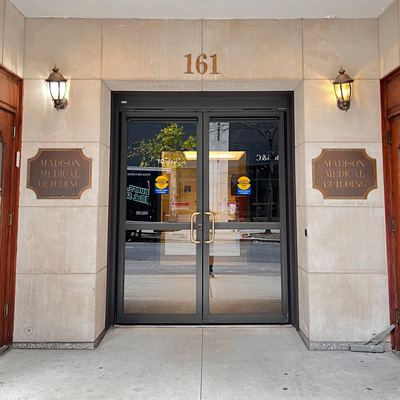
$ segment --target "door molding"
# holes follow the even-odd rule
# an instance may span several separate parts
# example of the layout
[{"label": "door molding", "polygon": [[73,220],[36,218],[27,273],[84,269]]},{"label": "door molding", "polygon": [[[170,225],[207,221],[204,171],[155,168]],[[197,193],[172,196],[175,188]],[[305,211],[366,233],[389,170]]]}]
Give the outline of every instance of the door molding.
[{"label": "door molding", "polygon": [[[399,266],[398,264],[400,248],[396,245],[396,241],[391,226],[392,220],[400,206],[393,201],[393,192],[394,194],[393,181],[394,177],[392,173],[391,165],[392,161],[391,151],[392,151],[390,135],[389,132],[392,118],[400,115],[400,97],[398,96],[400,85],[400,67],[393,72],[381,80],[381,103],[382,125],[382,136],[383,156],[384,178],[385,208],[387,251],[388,273],[389,297],[390,323],[392,324],[396,321],[395,310],[400,308],[400,303]],[[392,348],[398,351],[400,350],[400,326],[396,323],[396,328],[392,334]],[[399,225],[396,229],[400,229]]]},{"label": "door molding", "polygon": [[[287,196],[287,240],[290,248],[286,249],[288,262],[290,266],[288,272],[289,296],[287,300],[290,314],[289,322],[298,329],[298,300],[297,277],[296,230],[295,194],[294,165],[294,127],[293,92],[241,92],[237,93],[211,92],[160,93],[152,92],[112,92],[112,107],[111,124],[112,128],[111,145],[109,227],[108,262],[107,310],[106,319],[107,328],[116,323],[116,299],[118,283],[117,274],[118,245],[115,239],[116,235],[120,230],[118,194],[119,190],[118,182],[120,173],[119,166],[121,144],[120,140],[121,118],[123,112],[136,111],[142,111],[152,117],[157,117],[157,112],[165,113],[172,110],[177,111],[188,112],[188,107],[196,110],[205,109],[212,109],[216,111],[236,111],[242,106],[244,111],[254,111],[255,107],[262,111],[269,111],[286,110],[285,127],[287,135],[287,171],[289,178],[285,185]],[[262,108],[259,107],[262,100]]]},{"label": "door molding", "polygon": [[[8,175],[5,180],[7,187],[2,195],[1,242],[1,247],[2,251],[0,268],[1,272],[1,276],[5,278],[5,284],[1,292],[0,305],[0,315],[2,319],[0,333],[0,346],[11,346],[13,338],[15,291],[18,214],[19,189],[20,177],[20,170],[17,166],[17,152],[21,152],[22,109],[23,80],[6,69],[0,66],[0,110],[8,116],[11,122],[11,126],[7,126],[7,135],[9,139],[6,150],[6,154],[4,162],[8,163],[3,173]],[[9,314],[5,317],[5,306]],[[15,127],[15,134],[13,134],[13,124]],[[11,214],[12,220],[8,219]]]}]

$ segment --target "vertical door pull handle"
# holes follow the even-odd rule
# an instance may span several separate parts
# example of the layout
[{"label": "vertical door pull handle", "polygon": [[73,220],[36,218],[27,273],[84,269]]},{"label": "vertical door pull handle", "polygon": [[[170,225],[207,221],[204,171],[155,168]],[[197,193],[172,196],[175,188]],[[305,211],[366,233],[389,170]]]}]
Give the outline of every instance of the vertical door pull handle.
[{"label": "vertical door pull handle", "polygon": [[206,241],[204,242],[208,244],[209,244],[214,242],[215,236],[215,217],[213,213],[211,212],[205,212],[205,214],[211,216],[211,239]]},{"label": "vertical door pull handle", "polygon": [[190,218],[190,238],[191,242],[197,244],[201,243],[201,242],[194,239],[194,220],[195,216],[202,214],[200,212],[196,212],[192,214]]}]

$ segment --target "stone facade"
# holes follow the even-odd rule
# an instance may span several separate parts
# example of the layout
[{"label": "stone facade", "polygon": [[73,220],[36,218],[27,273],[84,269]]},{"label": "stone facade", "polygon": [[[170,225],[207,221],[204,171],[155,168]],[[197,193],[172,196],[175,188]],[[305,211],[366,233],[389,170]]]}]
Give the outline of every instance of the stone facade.
[{"label": "stone facade", "polygon": [[[142,20],[25,18],[6,0],[1,0],[0,7],[0,58],[4,66],[24,78],[24,104],[15,321],[14,342],[95,342],[105,327],[105,311],[110,141],[110,95],[112,90],[145,91],[257,91],[292,90],[295,97],[295,144],[300,328],[310,342],[362,341],[389,326],[388,282],[386,254],[380,100],[380,79],[400,64],[399,35],[399,7],[397,1],[378,19],[240,20]],[[33,157],[40,147],[78,147],[94,161],[92,189],[85,191],[80,200],[38,200],[33,192],[26,188],[27,159]],[[376,159],[378,189],[371,192],[366,200],[324,200],[320,192],[312,188],[312,160],[320,154],[322,148],[365,148],[368,155]],[[55,62],[69,82],[68,108],[56,113],[48,96],[45,80]],[[337,109],[331,84],[341,64],[355,80],[355,95],[348,113]],[[185,74],[186,53],[195,57],[201,53],[218,55],[218,75]]]}]

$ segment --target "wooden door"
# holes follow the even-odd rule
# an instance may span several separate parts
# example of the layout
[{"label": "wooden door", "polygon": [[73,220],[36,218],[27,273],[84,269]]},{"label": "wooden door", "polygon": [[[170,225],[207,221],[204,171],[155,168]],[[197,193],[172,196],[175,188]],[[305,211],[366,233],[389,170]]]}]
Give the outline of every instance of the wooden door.
[{"label": "wooden door", "polygon": [[22,86],[20,79],[5,71],[0,68],[0,350],[12,343],[14,300],[15,276],[16,248],[19,174],[20,128],[20,109]]},{"label": "wooden door", "polygon": [[[394,322],[398,319],[399,302],[400,292],[400,236],[400,114],[389,119],[389,126],[392,138],[388,150],[390,154],[389,160],[390,164],[391,180],[392,191],[391,195],[393,203],[392,212],[392,216],[390,219],[390,234],[392,238],[394,248],[393,257],[390,267],[392,269],[391,278],[394,291],[393,296],[393,303],[392,310]],[[400,331],[398,323],[394,335],[394,342],[396,350],[400,350]]]},{"label": "wooden door", "polygon": [[392,335],[392,339],[393,349],[400,351],[400,326],[399,322],[400,288],[400,69],[383,80],[381,85],[382,105],[383,143],[384,167],[385,195],[386,223],[388,263],[389,285],[390,311],[391,323],[395,323],[396,327]]}]

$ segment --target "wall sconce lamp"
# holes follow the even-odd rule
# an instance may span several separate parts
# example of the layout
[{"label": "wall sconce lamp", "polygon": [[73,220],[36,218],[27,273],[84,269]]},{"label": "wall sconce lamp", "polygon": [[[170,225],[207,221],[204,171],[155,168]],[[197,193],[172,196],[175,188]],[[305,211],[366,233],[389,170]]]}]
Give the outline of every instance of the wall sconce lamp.
[{"label": "wall sconce lamp", "polygon": [[347,111],[350,107],[350,102],[352,98],[353,90],[353,85],[354,79],[350,78],[348,74],[345,74],[345,70],[340,66],[339,74],[333,83],[335,95],[337,100],[337,105],[339,109]]},{"label": "wall sconce lamp", "polygon": [[352,79],[345,73],[346,71],[340,66],[339,74],[333,82],[333,89],[335,93],[338,108],[347,112],[350,107],[350,102],[353,95],[353,85],[354,79]]},{"label": "wall sconce lamp", "polygon": [[54,103],[54,107],[58,110],[66,108],[67,104],[67,99],[65,98],[66,88],[66,83],[67,81],[61,73],[59,73],[59,69],[55,65],[52,71],[53,71],[46,80],[48,84],[50,94]]}]

